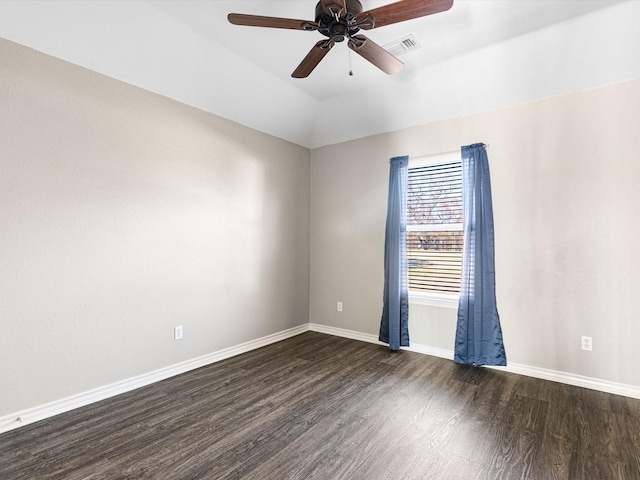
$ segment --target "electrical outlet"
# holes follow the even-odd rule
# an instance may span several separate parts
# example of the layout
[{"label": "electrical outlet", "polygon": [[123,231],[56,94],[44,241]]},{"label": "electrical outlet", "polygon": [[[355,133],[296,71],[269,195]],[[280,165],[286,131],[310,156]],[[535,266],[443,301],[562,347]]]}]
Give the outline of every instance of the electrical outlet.
[{"label": "electrical outlet", "polygon": [[342,312],[343,310],[343,306],[342,302],[337,302],[337,310],[338,312]]},{"label": "electrical outlet", "polygon": [[177,340],[182,339],[183,337],[183,327],[181,326],[175,326],[174,329],[174,339]]},{"label": "electrical outlet", "polygon": [[592,337],[588,336],[582,336],[581,347],[582,345],[582,350],[592,351]]}]

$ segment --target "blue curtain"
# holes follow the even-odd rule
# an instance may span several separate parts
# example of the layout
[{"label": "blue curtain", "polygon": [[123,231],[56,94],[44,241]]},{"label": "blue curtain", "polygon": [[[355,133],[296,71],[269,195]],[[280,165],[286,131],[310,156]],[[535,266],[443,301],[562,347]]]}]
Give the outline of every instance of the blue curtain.
[{"label": "blue curtain", "polygon": [[464,239],[461,286],[459,302],[454,358],[455,363],[481,365],[506,365],[506,357],[502,337],[502,333],[496,304],[495,287],[494,246],[494,228],[489,168],[486,150],[482,143],[462,147],[462,163],[464,218]]},{"label": "blue curtain", "polygon": [[406,255],[406,216],[407,193],[408,156],[391,158],[390,165],[389,190],[385,238],[383,311],[380,328],[379,340],[389,344],[389,348],[394,351],[399,350],[401,346],[409,346],[408,319],[408,301]]}]

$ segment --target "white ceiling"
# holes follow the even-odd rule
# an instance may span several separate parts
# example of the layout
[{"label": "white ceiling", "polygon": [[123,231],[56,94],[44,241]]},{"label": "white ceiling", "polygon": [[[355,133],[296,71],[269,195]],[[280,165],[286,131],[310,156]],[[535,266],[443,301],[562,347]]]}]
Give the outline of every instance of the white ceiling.
[{"label": "white ceiling", "polygon": [[[355,54],[350,57],[345,43],[337,44],[307,79],[293,79],[289,75],[322,35],[312,32],[233,26],[225,18],[231,12],[314,20],[315,0],[55,1],[4,1],[0,2],[0,36],[10,40],[310,148],[481,111],[640,77],[640,31],[634,21],[640,17],[640,0],[455,0],[450,11],[364,32],[381,46],[412,33],[423,48],[401,56],[405,68],[393,77],[383,73]],[[366,11],[393,1],[361,0]],[[354,75],[348,76],[350,60]]]}]

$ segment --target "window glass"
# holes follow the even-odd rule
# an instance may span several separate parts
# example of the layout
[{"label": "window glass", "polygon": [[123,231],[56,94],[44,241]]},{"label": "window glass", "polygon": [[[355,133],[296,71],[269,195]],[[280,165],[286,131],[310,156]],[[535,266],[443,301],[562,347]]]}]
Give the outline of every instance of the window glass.
[{"label": "window glass", "polygon": [[458,156],[432,157],[410,162],[408,172],[407,213],[407,259],[409,291],[413,293],[440,294],[456,295],[459,293],[463,243],[463,230],[462,179],[461,162]]}]

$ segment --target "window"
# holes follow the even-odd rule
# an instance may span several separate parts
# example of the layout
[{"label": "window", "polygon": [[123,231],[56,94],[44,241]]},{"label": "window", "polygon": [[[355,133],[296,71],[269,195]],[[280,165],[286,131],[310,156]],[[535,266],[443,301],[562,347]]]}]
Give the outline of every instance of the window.
[{"label": "window", "polygon": [[449,306],[457,306],[462,262],[463,236],[462,170],[460,153],[411,159],[408,170],[407,213],[407,252],[408,286],[412,302]]}]

